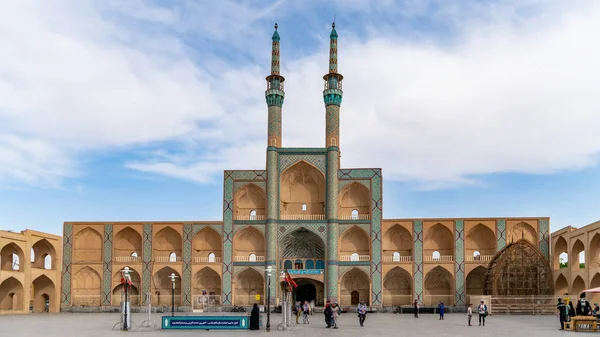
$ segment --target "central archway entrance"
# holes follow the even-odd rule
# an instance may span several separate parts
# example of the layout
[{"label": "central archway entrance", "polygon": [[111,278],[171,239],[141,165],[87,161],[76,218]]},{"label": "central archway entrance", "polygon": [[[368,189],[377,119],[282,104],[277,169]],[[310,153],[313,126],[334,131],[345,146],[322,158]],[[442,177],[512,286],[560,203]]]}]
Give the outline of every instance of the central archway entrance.
[{"label": "central archway entrance", "polygon": [[[324,283],[318,280],[307,278],[294,278],[294,280],[298,286],[294,291],[292,299],[297,302],[299,301],[303,303],[304,301],[308,301],[309,303],[314,300],[316,307],[324,306],[325,299],[324,292]],[[287,287],[285,282],[281,282],[282,289],[285,289]]]},{"label": "central archway entrance", "polygon": [[311,283],[307,283],[300,286],[296,289],[295,293],[295,297],[296,301],[303,303],[306,301],[310,303],[310,302],[314,300],[316,304],[317,296],[317,292],[316,287],[315,285]]}]

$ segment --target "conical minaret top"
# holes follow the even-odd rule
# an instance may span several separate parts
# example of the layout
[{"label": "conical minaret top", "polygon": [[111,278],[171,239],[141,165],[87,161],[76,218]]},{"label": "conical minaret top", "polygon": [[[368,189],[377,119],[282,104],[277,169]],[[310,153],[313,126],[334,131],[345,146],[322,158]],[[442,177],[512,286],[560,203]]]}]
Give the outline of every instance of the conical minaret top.
[{"label": "conical minaret top", "polygon": [[332,29],[330,35],[329,69],[329,72],[322,78],[325,80],[325,84],[323,93],[326,106],[332,104],[340,106],[342,98],[342,84],[343,76],[338,71],[338,64],[337,45],[338,35],[335,26],[335,21],[332,25]]},{"label": "conical minaret top", "polygon": [[268,106],[268,147],[281,147],[281,139],[282,107],[284,100],[284,88],[283,83],[285,79],[280,74],[280,37],[277,30],[279,25],[275,24],[275,30],[272,37],[271,71],[270,75],[266,77],[267,85],[265,93],[266,102]]}]

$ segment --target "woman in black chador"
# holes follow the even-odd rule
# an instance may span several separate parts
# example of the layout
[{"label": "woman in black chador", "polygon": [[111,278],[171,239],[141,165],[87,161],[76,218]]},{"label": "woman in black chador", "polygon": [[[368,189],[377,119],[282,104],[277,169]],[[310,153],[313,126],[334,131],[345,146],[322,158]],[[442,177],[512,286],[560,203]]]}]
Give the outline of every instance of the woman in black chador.
[{"label": "woman in black chador", "polygon": [[250,319],[250,325],[249,329],[252,330],[259,330],[259,308],[257,304],[255,303],[254,302],[253,308],[251,312]]}]

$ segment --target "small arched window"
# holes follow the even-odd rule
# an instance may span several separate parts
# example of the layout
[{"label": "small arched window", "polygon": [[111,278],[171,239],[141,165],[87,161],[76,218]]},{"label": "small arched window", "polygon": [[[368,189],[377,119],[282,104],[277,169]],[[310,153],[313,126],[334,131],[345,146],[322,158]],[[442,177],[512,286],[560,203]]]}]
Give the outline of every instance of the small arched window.
[{"label": "small arched window", "polygon": [[169,258],[169,262],[176,262],[177,258],[176,254],[177,253],[174,252],[170,253]]},{"label": "small arched window", "polygon": [[256,220],[256,210],[251,210],[250,213],[250,220]]},{"label": "small arched window", "polygon": [[12,256],[12,269],[15,270],[19,270],[20,260],[18,255],[13,253]]},{"label": "small arched window", "polygon": [[475,259],[476,261],[481,259],[481,258],[480,254],[481,255],[479,251],[474,251],[473,254],[474,261]]},{"label": "small arched window", "polygon": [[50,255],[46,255],[44,258],[44,269],[48,270],[52,269],[52,259]]},{"label": "small arched window", "polygon": [[307,206],[308,205],[304,204],[302,206],[302,211],[307,211]]},{"label": "small arched window", "polygon": [[352,209],[351,215],[351,219],[353,220],[357,220],[359,218],[359,214],[358,210],[354,209],[353,211]]},{"label": "small arched window", "polygon": [[138,256],[139,255],[135,252],[132,252],[131,255],[131,257],[137,258]]},{"label": "small arched window", "polygon": [[359,254],[357,253],[353,253],[352,255],[351,253],[350,260],[350,261],[355,262],[359,261]]},{"label": "small arched window", "polygon": [[439,251],[434,251],[432,255],[432,258],[434,261],[442,259],[441,258],[441,253],[440,255]]},{"label": "small arched window", "polygon": [[400,253],[398,252],[394,252],[392,258],[393,262],[399,262],[400,260]]},{"label": "small arched window", "polygon": [[208,258],[208,262],[210,263],[214,263],[215,261],[215,254],[211,252],[210,254],[209,252]]},{"label": "small arched window", "polygon": [[256,262],[256,255],[253,253],[249,255],[249,261],[252,262]]},{"label": "small arched window", "polygon": [[31,248],[30,255],[31,253],[30,262],[35,262],[35,253],[33,248]]}]

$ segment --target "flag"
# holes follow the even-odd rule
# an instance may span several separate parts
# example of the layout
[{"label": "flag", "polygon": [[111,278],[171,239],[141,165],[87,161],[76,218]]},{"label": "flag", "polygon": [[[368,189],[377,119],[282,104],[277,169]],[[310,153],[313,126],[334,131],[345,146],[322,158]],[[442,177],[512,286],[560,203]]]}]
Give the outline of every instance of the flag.
[{"label": "flag", "polygon": [[285,272],[285,280],[291,289],[294,289],[298,287],[297,285],[287,270]]}]

